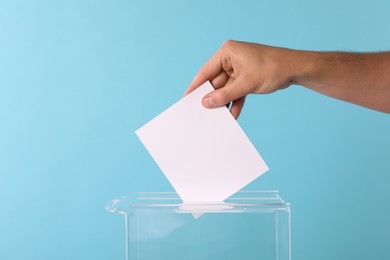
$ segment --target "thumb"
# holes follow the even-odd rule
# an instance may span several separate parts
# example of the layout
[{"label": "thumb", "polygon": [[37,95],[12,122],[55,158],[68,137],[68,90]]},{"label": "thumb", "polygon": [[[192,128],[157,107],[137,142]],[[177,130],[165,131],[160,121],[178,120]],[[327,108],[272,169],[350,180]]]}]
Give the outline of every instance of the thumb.
[{"label": "thumb", "polygon": [[219,89],[213,91],[209,93],[203,97],[202,102],[203,106],[207,108],[214,108],[228,104],[231,102],[240,98],[247,95],[243,86],[245,83],[238,79],[235,80],[228,83],[223,87]]}]

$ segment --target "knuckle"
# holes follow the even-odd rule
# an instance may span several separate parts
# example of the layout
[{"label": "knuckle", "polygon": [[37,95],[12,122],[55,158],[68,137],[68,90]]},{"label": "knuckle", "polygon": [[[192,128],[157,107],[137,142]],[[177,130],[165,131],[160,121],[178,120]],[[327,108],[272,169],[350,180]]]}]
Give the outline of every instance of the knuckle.
[{"label": "knuckle", "polygon": [[230,39],[228,40],[227,40],[223,43],[222,47],[225,48],[229,49],[230,48],[234,45],[235,41]]},{"label": "knuckle", "polygon": [[208,75],[205,70],[206,69],[201,69],[203,70],[200,70],[198,74],[199,74],[200,78],[204,79],[204,78],[208,79]]},{"label": "knuckle", "polygon": [[230,103],[228,102],[232,101],[232,97],[231,93],[227,90],[225,89],[221,89],[221,90],[217,99],[218,99],[218,103],[222,105],[225,104]]}]

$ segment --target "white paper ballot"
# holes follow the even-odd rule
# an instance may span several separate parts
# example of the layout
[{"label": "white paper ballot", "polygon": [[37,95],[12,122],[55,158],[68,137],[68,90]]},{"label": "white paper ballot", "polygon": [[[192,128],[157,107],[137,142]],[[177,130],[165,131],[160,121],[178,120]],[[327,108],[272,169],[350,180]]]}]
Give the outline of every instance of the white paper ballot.
[{"label": "white paper ballot", "polygon": [[225,106],[213,109],[204,108],[201,103],[203,96],[214,90],[210,82],[207,82],[186,96],[139,129],[136,133],[180,197],[185,202],[220,202],[226,199],[268,170],[267,166],[244,132]]}]

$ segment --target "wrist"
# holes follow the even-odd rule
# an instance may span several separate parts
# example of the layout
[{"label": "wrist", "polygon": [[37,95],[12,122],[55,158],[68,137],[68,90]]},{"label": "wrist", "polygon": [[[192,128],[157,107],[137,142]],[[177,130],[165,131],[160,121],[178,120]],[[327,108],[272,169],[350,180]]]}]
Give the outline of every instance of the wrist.
[{"label": "wrist", "polygon": [[292,84],[305,86],[318,79],[323,72],[325,66],[327,53],[316,52],[310,51],[306,51],[294,50],[293,56],[293,60],[292,65],[294,69],[292,74],[291,79]]}]

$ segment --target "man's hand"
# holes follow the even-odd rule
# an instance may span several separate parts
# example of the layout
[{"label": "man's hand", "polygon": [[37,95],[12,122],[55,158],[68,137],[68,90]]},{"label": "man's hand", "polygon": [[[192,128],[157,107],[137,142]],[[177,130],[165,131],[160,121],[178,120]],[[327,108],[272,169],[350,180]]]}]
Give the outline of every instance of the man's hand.
[{"label": "man's hand", "polygon": [[246,95],[251,94],[264,94],[273,92],[287,87],[293,83],[293,77],[299,73],[303,64],[303,57],[298,57],[297,51],[251,43],[231,41],[227,41],[223,45],[200,70],[193,80],[184,95],[189,93],[209,79],[216,90],[210,93],[203,98],[203,105],[208,108],[212,108],[232,103],[231,110],[232,115],[236,118],[238,117],[244,104]]}]

